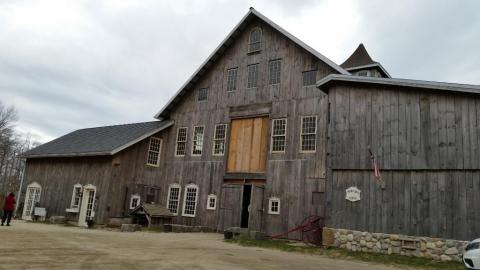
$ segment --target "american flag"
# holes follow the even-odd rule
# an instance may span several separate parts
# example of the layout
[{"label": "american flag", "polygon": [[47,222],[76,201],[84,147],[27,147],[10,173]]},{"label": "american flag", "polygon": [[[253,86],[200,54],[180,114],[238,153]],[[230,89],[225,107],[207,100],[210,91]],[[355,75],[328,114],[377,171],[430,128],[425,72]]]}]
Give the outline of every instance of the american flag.
[{"label": "american flag", "polygon": [[375,157],[370,149],[369,149],[371,161],[372,163],[372,167],[374,174],[374,176],[377,180],[381,180],[381,177],[380,170]]}]

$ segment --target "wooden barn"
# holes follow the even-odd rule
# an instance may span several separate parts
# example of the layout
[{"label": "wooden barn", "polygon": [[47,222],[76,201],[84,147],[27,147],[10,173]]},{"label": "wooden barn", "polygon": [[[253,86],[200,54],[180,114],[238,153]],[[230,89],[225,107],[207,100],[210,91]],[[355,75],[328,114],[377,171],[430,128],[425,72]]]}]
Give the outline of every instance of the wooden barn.
[{"label": "wooden barn", "polygon": [[[480,231],[480,219],[474,214],[480,210],[480,202],[475,195],[480,192],[480,162],[479,145],[480,119],[479,86],[441,83],[392,78],[380,63],[373,61],[362,44],[341,66],[336,64],[286,31],[252,8],[155,117],[159,120],[154,122],[79,130],[37,148],[25,154],[27,161],[25,180],[28,185],[23,217],[28,218],[32,202],[37,201],[52,215],[62,215],[76,206],[80,211],[80,225],[85,221],[84,208],[93,207],[97,222],[105,222],[111,217],[123,215],[140,203],[153,201],[165,207],[174,215],[172,223],[195,226],[206,226],[218,231],[233,227],[239,227],[271,234],[283,233],[313,215],[323,217],[328,227],[362,231],[461,239],[477,238]],[[358,200],[354,202],[345,199],[345,191],[352,186],[362,192]],[[379,180],[372,174],[371,150],[382,175]],[[104,147],[109,140],[117,143]]]}]

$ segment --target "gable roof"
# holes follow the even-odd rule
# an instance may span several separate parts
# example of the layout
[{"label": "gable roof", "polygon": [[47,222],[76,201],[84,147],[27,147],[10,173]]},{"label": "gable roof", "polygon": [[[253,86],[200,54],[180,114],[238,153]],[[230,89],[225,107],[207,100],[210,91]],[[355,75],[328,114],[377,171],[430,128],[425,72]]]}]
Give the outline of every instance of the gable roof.
[{"label": "gable roof", "polygon": [[147,122],[109,126],[90,128],[77,130],[35,148],[22,154],[22,157],[27,158],[56,157],[91,156],[109,155],[113,155],[138,142],[148,137],[173,125],[173,121],[154,121]]},{"label": "gable roof", "polygon": [[155,204],[151,204],[141,203],[141,204],[132,210],[131,209],[130,215],[141,212],[143,211],[145,214],[151,217],[171,217],[175,216],[170,212],[170,210],[165,207],[161,205]]},{"label": "gable roof", "polygon": [[380,63],[373,60],[367,51],[363,43],[360,43],[356,50],[352,54],[348,59],[343,62],[340,66],[349,72],[364,69],[377,67],[386,77],[391,78],[391,77],[384,67]]},{"label": "gable roof", "polygon": [[350,83],[355,83],[358,85],[376,85],[391,86],[411,88],[419,88],[436,91],[442,91],[475,94],[480,94],[480,85],[462,84],[440,82],[417,80],[407,79],[385,78],[358,76],[331,74],[317,82],[317,87],[327,94],[329,87],[339,82]]},{"label": "gable roof", "polygon": [[349,75],[350,73],[323,55],[294,36],[290,33],[279,26],[259,12],[251,7],[247,13],[220,44],[208,57],[194,73],[181,87],[175,94],[166,104],[154,117],[158,119],[165,117],[167,113],[180,99],[186,92],[212,65],[225,51],[233,42],[233,41],[253,18],[257,18],[259,19],[282,34],[302,48],[309,52],[322,61],[341,74]]}]

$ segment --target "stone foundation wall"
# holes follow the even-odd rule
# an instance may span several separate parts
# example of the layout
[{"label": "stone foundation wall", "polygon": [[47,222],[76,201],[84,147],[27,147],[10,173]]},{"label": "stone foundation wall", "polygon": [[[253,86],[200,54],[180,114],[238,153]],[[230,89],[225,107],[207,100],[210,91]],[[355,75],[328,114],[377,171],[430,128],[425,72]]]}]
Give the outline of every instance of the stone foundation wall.
[{"label": "stone foundation wall", "polygon": [[452,260],[461,261],[461,257],[468,242],[464,241],[442,239],[438,238],[420,237],[393,234],[375,233],[357,231],[342,229],[324,228],[323,233],[323,245],[347,249],[353,251],[371,252],[389,254],[397,254],[409,256],[422,257],[437,260],[448,261]]}]

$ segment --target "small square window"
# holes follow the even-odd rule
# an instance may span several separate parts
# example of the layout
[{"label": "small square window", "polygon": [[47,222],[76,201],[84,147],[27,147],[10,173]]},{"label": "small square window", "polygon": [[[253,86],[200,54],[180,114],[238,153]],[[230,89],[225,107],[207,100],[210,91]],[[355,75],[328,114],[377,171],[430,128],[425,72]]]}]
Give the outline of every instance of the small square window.
[{"label": "small square window", "polygon": [[216,208],[216,201],[217,199],[216,195],[212,194],[210,194],[209,196],[208,194],[207,203],[207,209],[210,210],[215,210]]},{"label": "small square window", "polygon": [[280,215],[280,199],[276,197],[273,197],[269,199],[269,203],[268,214]]},{"label": "small square window", "polygon": [[316,75],[317,71],[316,70],[313,70],[309,71],[304,71],[303,74],[303,86],[308,86],[315,85],[316,83]]},{"label": "small square window", "polygon": [[207,88],[200,88],[198,91],[197,101],[206,101],[208,97],[208,93]]}]

